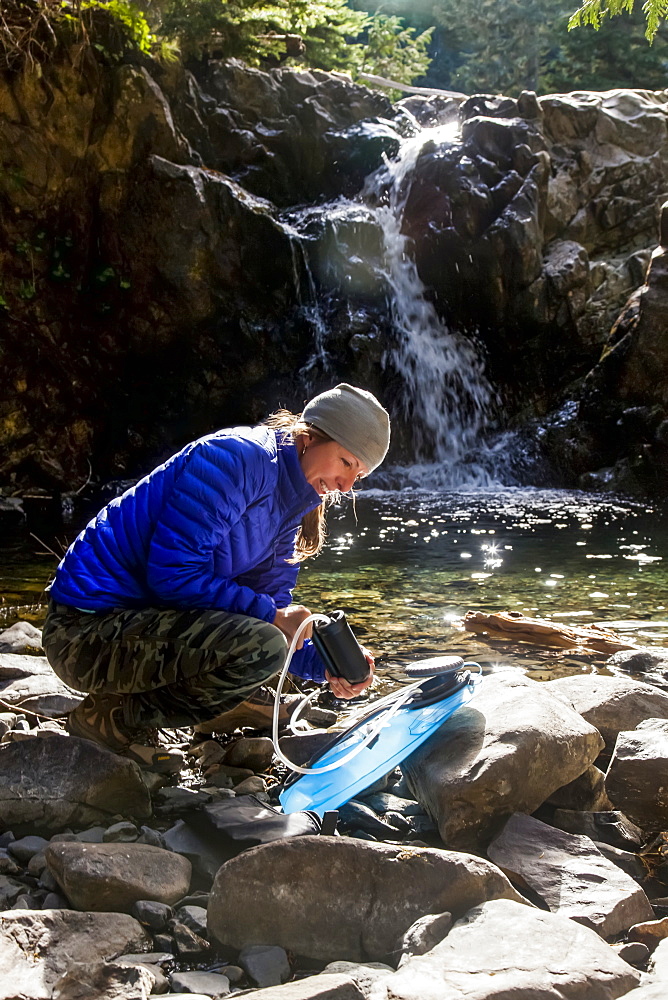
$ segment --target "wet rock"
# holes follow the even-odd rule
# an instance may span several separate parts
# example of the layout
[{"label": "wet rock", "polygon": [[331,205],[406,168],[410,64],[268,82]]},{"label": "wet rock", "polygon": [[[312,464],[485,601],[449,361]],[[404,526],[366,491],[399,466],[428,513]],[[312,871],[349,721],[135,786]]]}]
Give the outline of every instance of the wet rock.
[{"label": "wet rock", "polygon": [[65,893],[75,907],[79,910],[128,912],[138,900],[153,900],[171,905],[183,897],[188,890],[191,876],[191,862],[179,855],[147,845],[110,843],[101,845],[72,843],[50,844],[46,851],[47,864]]},{"label": "wet rock", "polygon": [[110,960],[124,952],[141,950],[149,946],[151,940],[138,923],[128,915],[116,913],[81,913],[69,910],[13,911],[0,915],[0,996],[20,996],[26,1000],[52,1000],[55,985],[75,964],[89,964]]},{"label": "wet rock", "polygon": [[[521,899],[499,870],[487,861],[464,854],[420,848],[409,849],[348,839],[305,836],[252,848],[223,865],[216,876],[208,907],[209,932],[219,943],[236,948],[269,942],[314,959],[381,960],[393,951],[397,938],[419,917],[426,913],[448,911],[458,916],[483,898],[501,897]],[[244,909],[231,908],[230,900],[244,898]],[[270,900],[267,896],[266,886],[269,879],[273,888]]]},{"label": "wet rock", "polygon": [[549,826],[530,816],[516,815],[509,819],[503,830],[489,845],[488,856],[512,878],[517,876],[544,901],[552,912],[557,912],[591,928],[606,939],[617,937],[641,920],[651,919],[653,912],[646,895],[633,879],[604,857],[589,838],[568,834]]},{"label": "wet rock", "polygon": [[619,732],[606,777],[608,792],[616,807],[620,809],[645,831],[663,830],[668,824],[668,719],[646,719],[633,732]]},{"label": "wet rock", "polygon": [[474,703],[461,709],[439,730],[403,762],[402,767],[416,796],[428,813],[437,819],[440,834],[447,847],[475,849],[490,839],[512,812],[533,812],[555,791],[583,773],[597,757],[604,742],[597,730],[537,683],[520,677],[499,676],[487,677]]},{"label": "wet rock", "polygon": [[128,815],[143,818],[151,814],[150,798],[138,765],[88,741],[54,734],[47,740],[32,738],[23,742],[0,745],[0,813],[4,826],[30,827],[32,831],[55,832],[69,825],[80,826],[107,820],[121,809]]},{"label": "wet rock", "polygon": [[440,941],[447,936],[453,924],[452,914],[446,912],[438,914],[428,914],[415,921],[401,937],[394,949],[395,954],[400,956],[398,965],[402,965],[410,958],[416,955],[424,954],[432,949]]},{"label": "wet rock", "polygon": [[545,683],[546,688],[570,706],[599,731],[605,742],[606,749],[612,752],[618,733],[633,729],[646,718],[668,718],[668,694],[648,684],[622,677],[612,677],[595,674],[559,678]]},{"label": "wet rock", "polygon": [[259,987],[264,988],[279,985],[290,978],[291,970],[287,955],[284,949],[276,946],[252,945],[241,949],[238,958],[238,962],[248,975]]},{"label": "wet rock", "polygon": [[623,995],[640,981],[640,974],[620,959],[608,945],[593,931],[559,915],[520,905],[513,901],[500,899],[487,902],[472,909],[454,925],[447,937],[426,954],[409,959],[392,978],[389,995],[395,1000],[442,1000],[447,996],[491,997],[496,994],[526,1000],[542,996],[562,996],[571,1000],[612,1000]]}]

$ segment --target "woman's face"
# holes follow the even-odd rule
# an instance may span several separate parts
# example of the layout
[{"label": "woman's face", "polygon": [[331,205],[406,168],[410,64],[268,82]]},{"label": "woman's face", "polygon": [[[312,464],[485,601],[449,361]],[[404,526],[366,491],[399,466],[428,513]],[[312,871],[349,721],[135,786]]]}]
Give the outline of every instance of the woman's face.
[{"label": "woman's face", "polygon": [[329,492],[339,491],[346,492],[351,489],[355,481],[369,474],[368,468],[350,452],[333,440],[323,440],[317,437],[305,434],[299,436],[298,448],[301,468],[309,484],[322,496]]}]

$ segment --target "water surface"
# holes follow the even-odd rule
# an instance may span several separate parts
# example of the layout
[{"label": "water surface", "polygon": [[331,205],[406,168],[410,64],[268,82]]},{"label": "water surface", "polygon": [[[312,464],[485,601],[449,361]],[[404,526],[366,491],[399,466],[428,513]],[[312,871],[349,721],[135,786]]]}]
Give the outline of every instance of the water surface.
[{"label": "water surface", "polygon": [[[348,500],[329,510],[329,542],[324,554],[303,566],[294,599],[316,611],[345,610],[357,634],[379,656],[379,670],[390,682],[403,679],[402,665],[416,658],[454,652],[479,661],[486,670],[520,669],[538,680],[580,671],[605,670],[605,654],[557,650],[497,640],[486,641],[462,630],[460,622],[466,611],[515,611],[568,624],[601,623],[640,645],[668,645],[668,582],[665,557],[668,550],[668,527],[663,510],[636,502],[571,491],[510,489],[497,492],[361,492],[354,505]],[[0,628],[22,618],[40,624],[44,614],[44,589],[56,566],[56,558],[36,545],[0,551]]]}]

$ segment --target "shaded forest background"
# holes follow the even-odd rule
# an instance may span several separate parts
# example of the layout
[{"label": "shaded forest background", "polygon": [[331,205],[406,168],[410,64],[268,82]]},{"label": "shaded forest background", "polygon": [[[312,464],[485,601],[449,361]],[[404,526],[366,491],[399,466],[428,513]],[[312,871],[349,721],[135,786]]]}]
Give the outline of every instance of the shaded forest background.
[{"label": "shaded forest background", "polygon": [[472,93],[500,93],[515,97],[523,90],[533,90],[540,94],[578,90],[604,90],[622,87],[649,89],[662,89],[668,86],[668,28],[662,23],[651,46],[645,38],[646,20],[642,5],[637,2],[631,15],[602,19],[599,31],[585,25],[568,32],[568,21],[576,6],[574,2],[559,0],[350,0],[351,6],[364,11],[398,17],[419,33],[434,25],[428,51],[431,61],[428,71],[414,80],[415,84]]},{"label": "shaded forest background", "polygon": [[[493,93],[514,97],[526,89],[540,94],[622,88],[658,90],[668,87],[668,27],[664,20],[665,0],[607,0],[585,0],[574,19],[575,0],[4,0],[0,5],[0,70],[33,60],[42,62],[67,35],[92,41],[100,57],[113,63],[133,49],[169,62],[181,58],[193,69],[211,59],[235,57],[265,69],[281,66],[344,71],[356,79],[370,73],[402,83],[474,94]],[[103,39],[97,38],[101,15],[108,23]],[[580,20],[580,27],[568,31],[570,20]],[[620,8],[621,16],[611,16],[610,8]]]}]

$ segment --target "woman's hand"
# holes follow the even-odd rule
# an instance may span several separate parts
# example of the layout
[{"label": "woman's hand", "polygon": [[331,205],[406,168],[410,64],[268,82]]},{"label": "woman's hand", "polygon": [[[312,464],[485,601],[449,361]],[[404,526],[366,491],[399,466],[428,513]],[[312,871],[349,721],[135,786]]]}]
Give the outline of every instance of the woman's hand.
[{"label": "woman's hand", "polygon": [[[300,605],[290,605],[286,608],[282,609],[277,609],[273,623],[286,637],[288,644],[290,644],[299,626],[311,613],[309,609]],[[312,634],[313,623],[311,621],[301,634],[298,642],[296,648],[301,649],[305,638],[311,638]]]},{"label": "woman's hand", "polygon": [[342,699],[350,699],[356,697],[360,694],[373,683],[374,675],[374,659],[372,655],[365,647],[360,647],[369,666],[369,676],[363,681],[356,684],[352,684],[344,678],[332,676],[327,670],[326,674],[326,678],[335,697]]}]

